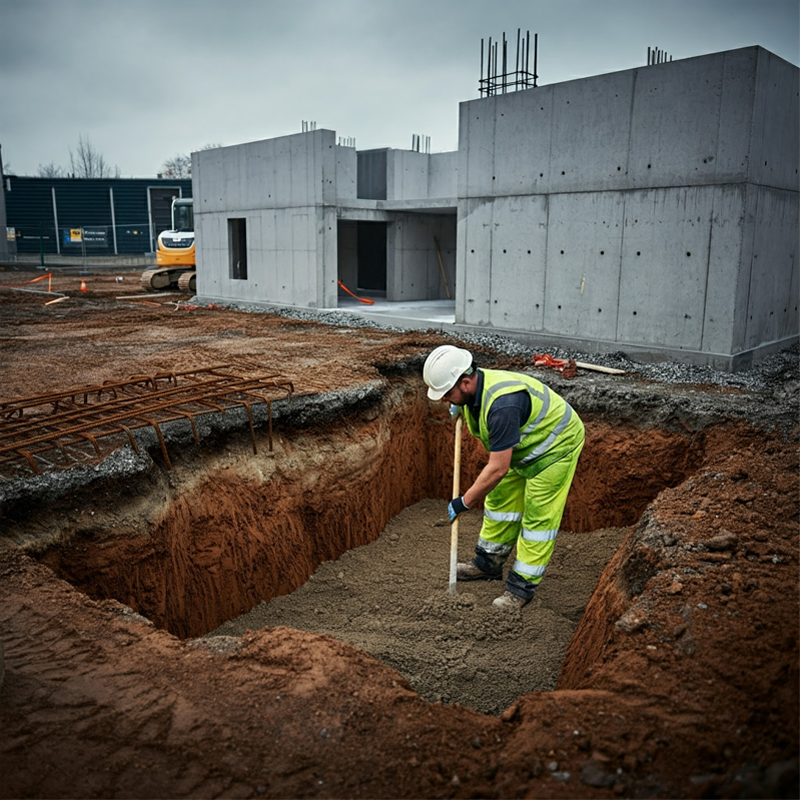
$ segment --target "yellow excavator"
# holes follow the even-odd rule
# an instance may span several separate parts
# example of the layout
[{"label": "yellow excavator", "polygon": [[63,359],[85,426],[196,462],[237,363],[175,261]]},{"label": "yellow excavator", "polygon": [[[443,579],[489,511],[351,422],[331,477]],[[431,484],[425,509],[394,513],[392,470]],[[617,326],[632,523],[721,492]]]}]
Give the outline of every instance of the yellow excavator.
[{"label": "yellow excavator", "polygon": [[196,292],[196,271],[195,242],[192,198],[175,198],[172,203],[171,212],[171,229],[163,231],[158,235],[156,254],[157,268],[145,271],[140,278],[144,289],[150,291],[176,287],[184,291]]}]

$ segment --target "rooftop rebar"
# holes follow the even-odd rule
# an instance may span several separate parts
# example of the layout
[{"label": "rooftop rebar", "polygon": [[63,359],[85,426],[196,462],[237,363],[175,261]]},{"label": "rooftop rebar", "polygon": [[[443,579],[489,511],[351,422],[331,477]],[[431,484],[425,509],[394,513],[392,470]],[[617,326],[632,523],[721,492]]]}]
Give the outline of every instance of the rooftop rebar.
[{"label": "rooftop rebar", "polygon": [[[245,408],[249,422],[254,455],[257,451],[251,403],[265,403],[267,407],[269,450],[272,451],[272,400],[290,397],[294,390],[293,384],[278,374],[261,374],[257,365],[240,364],[214,366],[182,372],[161,372],[151,375],[136,375],[123,382],[106,382],[100,385],[80,387],[21,399],[0,402],[0,478],[18,475],[20,464],[26,464],[36,474],[72,466],[76,463],[95,464],[127,441],[138,454],[139,449],[132,430],[149,426],[156,432],[167,468],[171,466],[160,424],[185,418],[190,423],[195,442],[200,443],[195,417],[239,407]],[[110,446],[104,454],[98,442],[104,438]],[[249,373],[246,378],[234,371]]]}]

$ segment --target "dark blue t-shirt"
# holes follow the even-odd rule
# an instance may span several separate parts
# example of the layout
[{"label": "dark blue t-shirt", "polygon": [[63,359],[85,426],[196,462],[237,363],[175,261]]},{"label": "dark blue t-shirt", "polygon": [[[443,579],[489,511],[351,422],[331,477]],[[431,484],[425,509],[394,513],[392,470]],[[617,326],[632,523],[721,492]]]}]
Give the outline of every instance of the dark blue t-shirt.
[{"label": "dark blue t-shirt", "polygon": [[[487,419],[487,424],[489,432],[489,452],[498,452],[512,448],[519,444],[520,438],[520,430],[531,414],[531,400],[529,394],[525,389],[497,397],[492,404]],[[478,368],[478,382],[474,403],[468,406],[470,412],[476,422],[479,421],[484,382],[484,373]]]}]

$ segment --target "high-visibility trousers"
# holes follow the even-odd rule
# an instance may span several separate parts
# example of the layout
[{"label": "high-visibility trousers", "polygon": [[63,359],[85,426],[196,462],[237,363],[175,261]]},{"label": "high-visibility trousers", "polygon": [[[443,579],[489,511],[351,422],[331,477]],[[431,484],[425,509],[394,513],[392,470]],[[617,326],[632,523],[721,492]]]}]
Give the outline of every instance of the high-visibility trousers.
[{"label": "high-visibility trousers", "polygon": [[484,514],[478,547],[490,556],[507,556],[516,543],[517,552],[512,571],[526,582],[535,586],[539,585],[552,554],[567,498],[583,445],[582,441],[574,449],[533,477],[526,479],[512,469],[486,497],[484,503]]}]

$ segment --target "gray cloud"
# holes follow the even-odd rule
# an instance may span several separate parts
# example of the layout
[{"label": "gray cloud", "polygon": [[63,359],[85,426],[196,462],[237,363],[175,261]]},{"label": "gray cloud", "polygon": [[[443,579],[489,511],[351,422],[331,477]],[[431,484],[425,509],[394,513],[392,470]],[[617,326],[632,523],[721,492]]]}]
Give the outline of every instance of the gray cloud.
[{"label": "gray cloud", "polygon": [[216,142],[227,144],[299,132],[303,119],[356,138],[359,147],[410,147],[412,133],[430,135],[432,151],[457,148],[458,103],[478,96],[481,38],[509,36],[513,56],[517,28],[539,34],[539,72],[541,85],[644,65],[648,46],[662,47],[676,59],[758,44],[797,65],[799,18],[797,0],[400,0],[304,0],[300,2],[269,0],[136,0],[4,0],[0,5],[0,140],[4,158],[18,174],[35,174],[39,164],[55,162],[65,166],[80,134],[87,135],[98,150],[125,175],[153,176],[166,158]]}]

